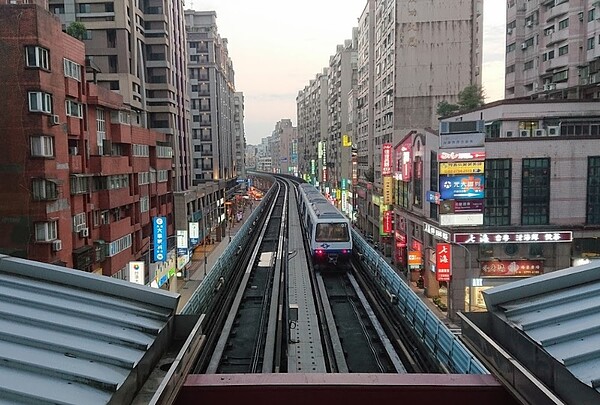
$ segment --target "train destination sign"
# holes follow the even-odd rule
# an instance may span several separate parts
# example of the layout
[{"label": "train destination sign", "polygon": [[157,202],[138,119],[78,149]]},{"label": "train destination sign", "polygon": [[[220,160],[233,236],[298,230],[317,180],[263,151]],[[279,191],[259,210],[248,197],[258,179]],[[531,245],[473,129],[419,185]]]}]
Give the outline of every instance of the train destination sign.
[{"label": "train destination sign", "polygon": [[454,243],[462,244],[513,243],[538,243],[561,242],[571,242],[573,239],[571,231],[557,231],[555,232],[516,232],[494,233],[457,233],[453,234]]}]

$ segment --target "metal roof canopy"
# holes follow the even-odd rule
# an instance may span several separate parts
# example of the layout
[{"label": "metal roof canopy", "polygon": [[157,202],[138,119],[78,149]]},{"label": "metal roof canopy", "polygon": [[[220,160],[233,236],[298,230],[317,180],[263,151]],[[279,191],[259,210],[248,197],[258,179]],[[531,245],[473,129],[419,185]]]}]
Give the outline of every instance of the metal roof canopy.
[{"label": "metal roof canopy", "polygon": [[0,397],[4,401],[24,403],[98,404],[129,403],[140,389],[171,342],[174,328],[174,317],[180,295],[115,279],[44,263],[0,255]]},{"label": "metal roof canopy", "polygon": [[530,402],[539,403],[600,403],[600,318],[600,261],[517,281],[487,290],[483,293],[489,313],[471,313],[463,315],[463,336],[486,357],[489,363],[512,388]]}]

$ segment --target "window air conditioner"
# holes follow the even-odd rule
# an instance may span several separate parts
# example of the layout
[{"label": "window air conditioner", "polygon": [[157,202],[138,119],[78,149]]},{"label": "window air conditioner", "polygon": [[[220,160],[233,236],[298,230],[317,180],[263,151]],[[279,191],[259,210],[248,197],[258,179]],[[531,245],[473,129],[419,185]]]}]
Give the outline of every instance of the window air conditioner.
[{"label": "window air conditioner", "polygon": [[513,131],[506,131],[505,133],[505,137],[508,138],[514,137],[513,136]]},{"label": "window air conditioner", "polygon": [[546,136],[546,130],[544,129],[536,129],[534,133],[536,137],[541,136]]},{"label": "window air conditioner", "polygon": [[522,43],[521,45],[521,49],[525,50],[525,49],[529,48],[528,47],[527,43]]},{"label": "window air conditioner", "polygon": [[52,241],[52,251],[57,252],[61,250],[62,250],[62,241],[60,240],[56,240]]},{"label": "window air conditioner", "polygon": [[554,83],[546,83],[548,84],[544,84],[544,91],[548,91],[553,90],[556,88],[556,84]]},{"label": "window air conditioner", "polygon": [[81,229],[80,234],[80,235],[82,238],[89,237],[89,228],[86,227],[86,228]]},{"label": "window air conditioner", "polygon": [[547,135],[550,136],[559,136],[560,134],[560,127],[558,126],[549,126],[547,129]]},{"label": "window air conditioner", "polygon": [[69,155],[78,155],[78,148],[76,147],[69,147]]},{"label": "window air conditioner", "polygon": [[508,28],[507,30],[507,34],[510,35],[513,33],[513,29],[512,28]]},{"label": "window air conditioner", "polygon": [[533,22],[532,20],[528,20],[526,23],[527,28],[528,27],[532,27],[533,26]]},{"label": "window air conditioner", "polygon": [[530,131],[528,130],[520,130],[520,137],[529,137],[530,135]]},{"label": "window air conditioner", "polygon": [[53,115],[50,116],[50,121],[51,125],[58,125],[60,124],[60,120],[58,115],[53,114]]}]

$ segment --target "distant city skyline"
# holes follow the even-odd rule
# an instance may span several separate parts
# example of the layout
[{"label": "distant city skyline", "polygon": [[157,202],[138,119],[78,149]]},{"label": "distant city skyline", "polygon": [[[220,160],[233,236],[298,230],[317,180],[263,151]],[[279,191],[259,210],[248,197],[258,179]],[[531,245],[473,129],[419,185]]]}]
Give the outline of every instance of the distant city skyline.
[{"label": "distant city skyline", "polygon": [[[284,2],[277,0],[259,0],[252,2],[245,0],[194,0],[187,4],[193,9],[205,11],[216,10],[219,36],[228,40],[228,50],[234,66],[236,90],[244,93],[245,103],[245,134],[247,144],[259,144],[263,138],[271,135],[277,121],[288,117],[296,126],[296,96],[309,82],[329,64],[329,57],[335,53],[336,46],[351,38],[352,28],[357,26],[358,18],[367,4],[367,0],[355,0]],[[504,93],[505,18],[506,12],[506,2],[495,0],[484,0],[483,67],[483,86],[487,102],[503,99]]]}]

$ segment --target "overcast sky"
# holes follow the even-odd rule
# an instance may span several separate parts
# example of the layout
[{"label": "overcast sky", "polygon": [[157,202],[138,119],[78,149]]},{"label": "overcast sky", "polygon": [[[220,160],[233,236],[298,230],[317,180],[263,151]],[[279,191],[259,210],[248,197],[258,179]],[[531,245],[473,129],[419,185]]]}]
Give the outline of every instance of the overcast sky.
[{"label": "overcast sky", "polygon": [[[296,126],[296,96],[329,62],[329,57],[335,53],[337,45],[349,38],[366,4],[366,0],[304,0],[300,1],[284,0],[187,0],[186,7],[201,11],[216,10],[218,31],[221,37],[228,39],[229,55],[233,62],[236,90],[245,93],[245,131],[247,144],[259,144],[262,138],[269,136],[280,119],[289,117]],[[502,98],[504,82],[505,0],[484,0],[484,26],[483,85],[488,102]]]}]

